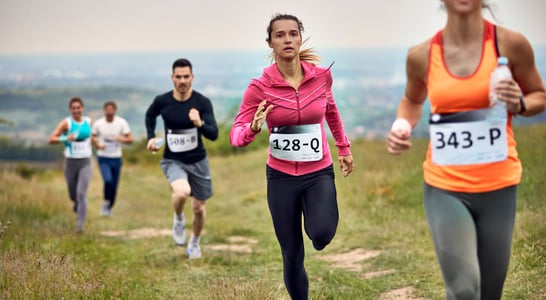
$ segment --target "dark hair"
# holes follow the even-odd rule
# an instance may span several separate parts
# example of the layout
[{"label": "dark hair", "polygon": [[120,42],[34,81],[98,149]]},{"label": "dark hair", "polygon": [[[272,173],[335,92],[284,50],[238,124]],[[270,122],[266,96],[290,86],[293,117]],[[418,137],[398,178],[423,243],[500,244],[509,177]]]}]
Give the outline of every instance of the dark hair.
[{"label": "dark hair", "polygon": [[173,62],[172,67],[173,73],[174,71],[174,69],[178,67],[188,67],[190,68],[190,72],[192,72],[192,65],[190,61],[188,59],[184,58],[180,58]]},{"label": "dark hair", "polygon": [[276,13],[271,19],[267,28],[267,36],[266,41],[269,43],[271,41],[272,27],[273,23],[280,20],[291,20],[295,21],[298,25],[299,33],[300,31],[300,36],[302,36],[302,32],[304,32],[304,28],[302,23],[297,17],[292,15]]},{"label": "dark hair", "polygon": [[79,103],[83,108],[84,106],[83,100],[79,97],[72,97],[69,102],[69,107],[70,109],[73,103]]},{"label": "dark hair", "polygon": [[[304,27],[302,22],[295,16],[287,14],[283,14],[277,13],[271,19],[267,28],[267,36],[266,41],[269,43],[271,40],[271,36],[273,28],[272,27],[274,22],[281,20],[290,20],[295,21],[298,25],[299,33],[301,38],[303,39],[302,34],[304,31]],[[299,57],[301,61],[314,62],[320,62],[320,56],[316,55],[313,48],[308,48],[299,51]],[[271,53],[270,56],[272,60],[276,59],[274,53]],[[302,42],[304,43],[308,40],[306,39]]]},{"label": "dark hair", "polygon": [[116,110],[117,110],[117,106],[115,102],[113,101],[107,101],[109,102],[105,102],[103,105],[103,109],[104,109],[109,106],[111,106]]}]

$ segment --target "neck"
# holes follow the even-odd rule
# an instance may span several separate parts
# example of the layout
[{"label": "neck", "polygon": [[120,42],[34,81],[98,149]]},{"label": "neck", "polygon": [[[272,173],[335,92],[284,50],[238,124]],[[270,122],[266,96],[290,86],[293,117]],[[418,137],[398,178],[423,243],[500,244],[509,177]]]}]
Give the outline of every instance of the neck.
[{"label": "neck", "polygon": [[81,116],[72,116],[72,119],[77,122],[81,122],[83,119],[84,118],[80,115]]},{"label": "neck", "polygon": [[284,60],[280,59],[276,60],[277,66],[280,72],[283,77],[287,82],[291,82],[295,80],[303,80],[303,69],[299,57],[295,57],[294,59],[288,60]]},{"label": "neck", "polygon": [[114,116],[105,116],[106,121],[110,123],[111,122],[114,120]]},{"label": "neck", "polygon": [[185,93],[180,93],[174,89],[173,92],[173,98],[178,101],[181,102],[187,101],[191,96],[192,92],[192,89],[187,89],[189,90]]},{"label": "neck", "polygon": [[481,12],[473,14],[467,15],[448,15],[448,19],[444,31],[443,38],[451,43],[459,45],[464,45],[470,42],[482,39],[484,30],[485,22],[482,15]]}]

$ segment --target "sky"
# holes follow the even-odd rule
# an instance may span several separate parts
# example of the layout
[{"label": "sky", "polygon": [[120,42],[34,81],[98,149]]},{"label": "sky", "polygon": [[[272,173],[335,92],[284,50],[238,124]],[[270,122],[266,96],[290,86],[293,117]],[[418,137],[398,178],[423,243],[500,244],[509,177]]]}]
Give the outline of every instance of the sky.
[{"label": "sky", "polygon": [[[266,39],[266,28],[272,15],[279,12],[293,14],[301,19],[305,27],[304,38],[308,36],[307,46],[322,48],[407,47],[425,40],[445,25],[446,13],[440,9],[440,0],[275,0],[271,1],[249,0],[94,0],[0,0],[0,54],[51,53],[142,52],[193,50],[222,50],[267,49]],[[546,17],[546,0],[491,0],[497,19],[496,23],[524,34],[533,45],[546,45]],[[489,13],[484,15],[491,20]]]}]

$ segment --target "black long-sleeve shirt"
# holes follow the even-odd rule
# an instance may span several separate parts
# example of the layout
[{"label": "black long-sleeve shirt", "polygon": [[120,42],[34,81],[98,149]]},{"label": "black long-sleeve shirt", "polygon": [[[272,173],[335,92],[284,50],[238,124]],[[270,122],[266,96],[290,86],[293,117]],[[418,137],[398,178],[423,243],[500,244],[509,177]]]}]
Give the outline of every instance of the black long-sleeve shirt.
[{"label": "black long-sleeve shirt", "polygon": [[[194,163],[206,157],[206,151],[203,145],[202,136],[210,140],[216,140],[218,136],[218,127],[214,116],[212,104],[210,100],[198,92],[193,91],[189,99],[185,101],[177,101],[173,96],[173,92],[172,91],[157,96],[149,107],[146,113],[145,120],[148,140],[155,137],[155,130],[157,118],[160,114],[164,122],[165,136],[165,149],[163,157],[178,160],[184,163]],[[204,123],[203,126],[197,129],[197,147],[189,151],[177,152],[173,152],[170,145],[175,145],[169,139],[170,133],[175,133],[181,130],[195,128],[194,124],[189,118],[189,111],[193,108],[197,109],[200,113],[201,119]]]}]

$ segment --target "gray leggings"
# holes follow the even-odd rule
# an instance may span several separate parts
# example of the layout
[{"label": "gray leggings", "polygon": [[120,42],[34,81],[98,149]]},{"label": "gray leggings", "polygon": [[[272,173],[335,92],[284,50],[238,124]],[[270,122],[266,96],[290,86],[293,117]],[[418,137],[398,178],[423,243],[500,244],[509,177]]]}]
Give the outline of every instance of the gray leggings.
[{"label": "gray leggings", "polygon": [[516,185],[494,191],[481,193],[466,193],[445,191],[431,186],[425,183],[424,190],[424,202],[430,230],[446,288],[446,299],[479,299],[483,300],[500,299],[510,259],[512,235],[514,225],[516,204]]},{"label": "gray leggings", "polygon": [[64,173],[70,199],[70,200],[74,202],[77,208],[77,230],[83,230],[83,224],[85,220],[87,212],[87,192],[92,176],[92,162],[91,158],[74,159],[70,158],[66,158],[64,164]]}]

